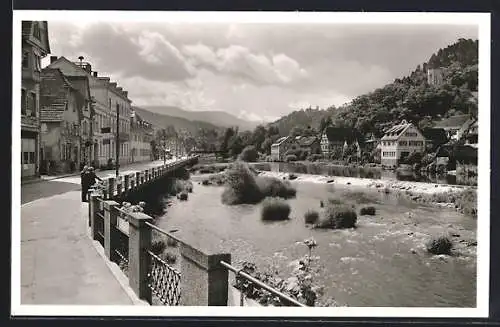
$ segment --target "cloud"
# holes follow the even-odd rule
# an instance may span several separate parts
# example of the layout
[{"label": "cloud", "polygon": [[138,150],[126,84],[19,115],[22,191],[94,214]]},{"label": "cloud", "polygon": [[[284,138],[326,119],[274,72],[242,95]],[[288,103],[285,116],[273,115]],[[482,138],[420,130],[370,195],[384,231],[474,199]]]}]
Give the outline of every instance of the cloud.
[{"label": "cloud", "polygon": [[183,53],[190,58],[192,63],[199,67],[206,68],[221,74],[227,74],[253,83],[267,85],[277,84],[286,85],[295,82],[307,76],[306,71],[300,67],[299,63],[293,59],[282,53],[271,56],[267,56],[261,53],[253,53],[248,48],[238,45],[234,45],[224,48],[214,49],[202,44],[196,44],[183,46]]},{"label": "cloud", "polygon": [[104,23],[97,23],[86,26],[74,37],[74,41],[66,45],[68,51],[74,53],[81,48],[93,61],[95,67],[105,67],[105,70],[126,77],[140,76],[155,81],[169,81],[182,80],[193,77],[195,73],[183,57],[178,49],[169,42],[159,33],[147,31],[137,32],[127,32],[124,28]]}]

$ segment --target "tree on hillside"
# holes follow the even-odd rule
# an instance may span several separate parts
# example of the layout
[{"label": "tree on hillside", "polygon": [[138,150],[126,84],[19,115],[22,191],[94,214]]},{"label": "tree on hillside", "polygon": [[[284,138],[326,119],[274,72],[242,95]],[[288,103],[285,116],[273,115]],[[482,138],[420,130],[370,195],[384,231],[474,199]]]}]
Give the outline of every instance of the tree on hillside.
[{"label": "tree on hillside", "polygon": [[257,148],[255,149],[262,151],[262,144],[266,138],[267,131],[265,127],[261,125],[258,125],[253,132],[252,139],[251,143]]},{"label": "tree on hillside", "polygon": [[228,153],[229,149],[229,143],[232,137],[235,135],[236,131],[232,128],[227,128],[225,131],[221,144],[220,151],[222,151],[224,153]]}]

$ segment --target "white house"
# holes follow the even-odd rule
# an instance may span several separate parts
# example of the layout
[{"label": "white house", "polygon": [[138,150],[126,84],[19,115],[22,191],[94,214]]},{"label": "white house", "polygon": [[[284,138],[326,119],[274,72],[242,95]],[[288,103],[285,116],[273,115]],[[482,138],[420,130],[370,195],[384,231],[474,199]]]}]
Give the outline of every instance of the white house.
[{"label": "white house", "polygon": [[386,131],[380,142],[381,154],[381,165],[388,167],[396,167],[402,158],[409,156],[413,152],[425,152],[425,138],[420,130],[411,123],[408,123],[405,119],[402,122]]},{"label": "white house", "polygon": [[279,138],[275,143],[274,142],[271,146],[271,160],[274,161],[283,161],[286,152],[290,147],[293,142],[293,138],[288,136],[287,136]]}]

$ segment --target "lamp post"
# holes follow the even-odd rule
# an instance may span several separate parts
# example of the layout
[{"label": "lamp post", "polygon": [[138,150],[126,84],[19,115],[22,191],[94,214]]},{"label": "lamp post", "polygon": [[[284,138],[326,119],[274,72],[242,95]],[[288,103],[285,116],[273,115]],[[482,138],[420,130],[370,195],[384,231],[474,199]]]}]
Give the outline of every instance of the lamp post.
[{"label": "lamp post", "polygon": [[120,149],[119,130],[119,106],[117,103],[116,108],[116,134],[115,141],[116,149],[115,170],[116,178],[118,178],[119,174],[119,159]]}]

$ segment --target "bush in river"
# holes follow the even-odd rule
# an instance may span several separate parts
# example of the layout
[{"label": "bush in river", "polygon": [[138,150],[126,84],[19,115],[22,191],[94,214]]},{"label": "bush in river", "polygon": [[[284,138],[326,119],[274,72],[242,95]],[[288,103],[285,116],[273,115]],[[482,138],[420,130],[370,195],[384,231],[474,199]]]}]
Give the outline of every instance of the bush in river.
[{"label": "bush in river", "polygon": [[426,245],[427,251],[432,254],[439,255],[443,254],[448,256],[451,252],[452,246],[453,246],[451,241],[450,241],[448,237],[444,236],[439,236],[439,237],[431,239]]},{"label": "bush in river", "polygon": [[182,201],[187,201],[188,199],[188,193],[184,191],[179,194],[179,199]]},{"label": "bush in river", "polygon": [[285,220],[289,219],[289,215],[291,211],[290,205],[280,198],[266,198],[262,205],[261,216],[262,220],[274,221],[281,220]]},{"label": "bush in river", "polygon": [[292,186],[288,181],[284,181],[276,178],[270,177],[256,177],[256,182],[258,187],[260,191],[264,197],[281,197],[286,199],[294,197],[296,194],[296,189],[292,187]]},{"label": "bush in river", "polygon": [[254,174],[249,169],[247,165],[241,162],[235,162],[226,172],[226,187],[222,194],[222,202],[229,205],[244,204],[254,204],[259,202],[263,199],[263,195],[256,182]]},{"label": "bush in river", "polygon": [[355,227],[357,220],[357,215],[353,208],[346,205],[328,203],[323,213],[322,217],[320,217],[319,222],[315,224],[315,228],[329,228],[334,229],[351,228]]},{"label": "bush in river", "polygon": [[360,215],[372,215],[372,216],[376,214],[376,210],[375,207],[371,206],[367,206],[369,207],[365,207],[361,208],[360,213]]},{"label": "bush in river", "polygon": [[308,210],[305,214],[304,219],[305,217],[305,223],[308,224],[314,224],[318,221],[319,217],[319,213],[317,211],[313,210]]},{"label": "bush in river", "polygon": [[266,197],[276,197],[289,198],[296,196],[296,191],[288,181],[283,181],[276,178],[268,177],[261,177],[252,172],[247,165],[241,162],[236,162],[224,173],[225,189],[222,194],[222,202],[229,205],[242,204],[255,204],[261,201]]}]

